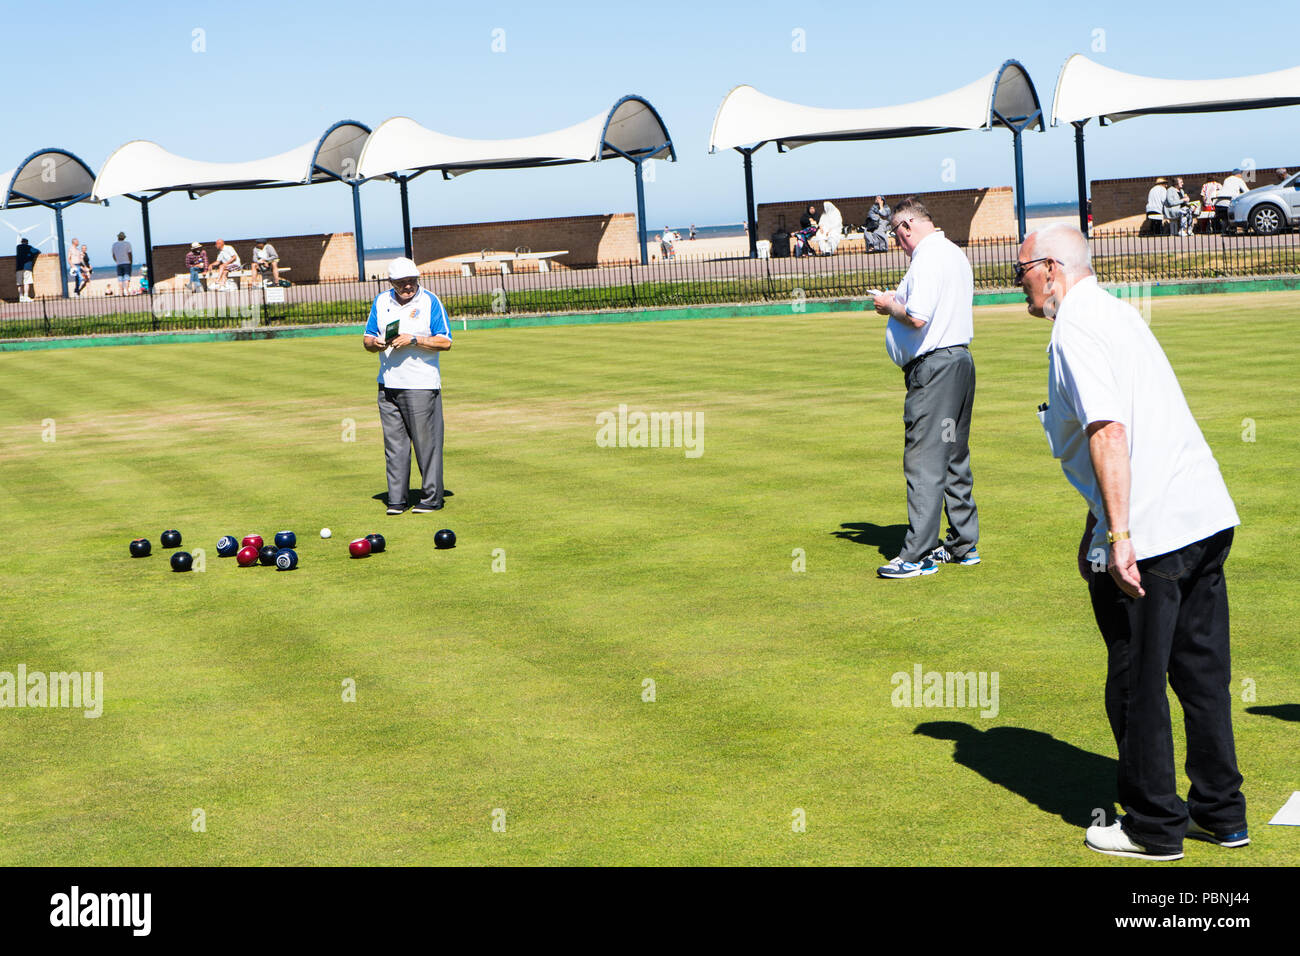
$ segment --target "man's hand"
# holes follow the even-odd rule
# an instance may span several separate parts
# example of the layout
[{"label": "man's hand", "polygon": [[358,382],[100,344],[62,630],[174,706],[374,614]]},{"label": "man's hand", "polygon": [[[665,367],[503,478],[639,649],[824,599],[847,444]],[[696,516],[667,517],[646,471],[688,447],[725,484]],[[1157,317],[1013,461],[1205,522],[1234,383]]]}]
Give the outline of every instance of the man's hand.
[{"label": "man's hand", "polygon": [[378,352],[387,347],[382,339],[373,335],[365,334],[363,337],[363,346],[369,352]]},{"label": "man's hand", "polygon": [[1141,585],[1141,579],[1131,539],[1123,539],[1112,543],[1109,571],[1112,577],[1123,592],[1133,598],[1145,597],[1145,592]]},{"label": "man's hand", "polygon": [[883,315],[894,315],[895,299],[894,293],[890,292],[885,292],[873,297],[873,304],[877,313]]},{"label": "man's hand", "polygon": [[401,348],[415,343],[416,337],[410,334],[402,333],[395,337],[390,344],[395,348]]}]

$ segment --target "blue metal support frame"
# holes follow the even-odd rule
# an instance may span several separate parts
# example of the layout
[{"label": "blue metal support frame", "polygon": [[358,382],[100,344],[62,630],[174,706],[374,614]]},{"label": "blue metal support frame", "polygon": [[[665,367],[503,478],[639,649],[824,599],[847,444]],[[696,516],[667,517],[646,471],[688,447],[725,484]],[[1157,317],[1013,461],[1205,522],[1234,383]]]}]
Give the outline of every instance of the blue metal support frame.
[{"label": "blue metal support frame", "polygon": [[89,198],[89,194],[81,194],[59,203],[55,203],[38,199],[16,191],[11,190],[11,194],[27,202],[53,210],[55,214],[61,284],[61,294],[63,298],[68,298],[65,234],[62,213],[63,209]]},{"label": "blue metal support frame", "polygon": [[361,183],[354,181],[349,184],[352,190],[355,234],[355,241],[357,265],[357,275],[358,281],[364,281],[366,277],[365,272],[364,249],[361,209],[359,194]]},{"label": "blue metal support frame", "polygon": [[642,266],[648,264],[647,234],[643,171],[643,163],[667,147],[671,155],[675,155],[670,141],[654,147],[650,147],[635,155],[627,153],[602,139],[602,149],[608,149],[633,163],[636,175],[638,233],[641,262]]},{"label": "blue metal support frame", "polygon": [[1024,193],[1024,174],[1022,132],[1041,117],[1041,110],[1036,110],[1027,117],[1011,119],[1003,116],[997,110],[991,110],[992,115],[998,118],[1006,127],[1012,131],[1015,166],[1015,185],[1018,228],[1018,240],[1023,243],[1026,233],[1026,205]]},{"label": "blue metal support frame", "polygon": [[[56,154],[68,157],[78,163],[87,174],[94,178],[89,168],[80,158],[66,150],[54,148],[45,148],[31,153],[15,168],[13,180],[6,186],[4,195],[0,197],[0,208],[10,208],[10,197],[16,197],[34,206],[40,206],[53,210],[55,215],[58,247],[61,295],[64,299],[68,297],[65,233],[62,213],[65,208],[90,198],[91,193],[81,193],[58,202],[40,199],[18,191],[13,188],[13,183],[17,181],[18,176],[35,157],[47,154]],[[103,205],[107,206],[108,202],[104,200]]]}]

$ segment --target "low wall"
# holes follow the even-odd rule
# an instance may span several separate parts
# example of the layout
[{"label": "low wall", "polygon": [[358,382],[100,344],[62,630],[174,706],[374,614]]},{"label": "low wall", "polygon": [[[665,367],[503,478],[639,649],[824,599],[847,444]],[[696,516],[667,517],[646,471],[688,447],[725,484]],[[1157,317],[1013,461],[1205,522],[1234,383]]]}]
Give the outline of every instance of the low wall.
[{"label": "low wall", "polygon": [[[39,255],[32,271],[36,297],[61,295],[60,274],[60,259],[57,253],[44,253]],[[19,296],[15,268],[16,256],[0,257],[0,301],[16,302]]]},{"label": "low wall", "polygon": [[[445,271],[459,267],[446,261],[450,257],[471,256],[485,251],[512,251],[523,246],[534,252],[567,250],[566,254],[549,260],[560,267],[587,266],[603,262],[639,259],[636,216],[629,213],[418,227],[413,230],[413,248],[415,260],[422,271]],[[519,271],[537,268],[534,263],[520,263]]]},{"label": "low wall", "polygon": [[[1018,233],[1013,191],[1010,186],[915,193],[884,194],[885,201],[892,207],[909,196],[917,196],[927,207],[935,223],[949,239],[957,240],[1015,237]],[[762,203],[757,206],[758,239],[768,239],[777,228],[783,215],[786,231],[796,231],[801,216],[810,204],[815,205],[820,215],[825,197],[771,203]],[[828,197],[840,211],[846,226],[863,224],[876,195],[849,197]]]}]

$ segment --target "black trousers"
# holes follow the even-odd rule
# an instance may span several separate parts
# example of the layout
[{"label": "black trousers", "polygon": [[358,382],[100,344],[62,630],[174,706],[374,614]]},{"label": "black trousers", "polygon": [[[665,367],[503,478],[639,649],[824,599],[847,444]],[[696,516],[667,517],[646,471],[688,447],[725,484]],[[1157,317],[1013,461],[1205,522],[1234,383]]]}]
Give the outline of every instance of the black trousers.
[{"label": "black trousers", "polygon": [[[1118,796],[1126,816],[1124,830],[1137,842],[1155,851],[1181,850],[1189,817],[1218,834],[1246,829],[1246,810],[1235,753],[1231,717],[1231,705],[1228,601],[1223,567],[1234,537],[1231,527],[1181,549],[1137,563],[1146,597],[1134,600],[1123,593],[1108,572],[1093,572],[1089,586],[1094,613],[1109,653],[1104,703],[1118,749]],[[1187,750],[1185,769],[1191,785],[1186,803],[1178,795],[1166,678],[1183,708]]]}]

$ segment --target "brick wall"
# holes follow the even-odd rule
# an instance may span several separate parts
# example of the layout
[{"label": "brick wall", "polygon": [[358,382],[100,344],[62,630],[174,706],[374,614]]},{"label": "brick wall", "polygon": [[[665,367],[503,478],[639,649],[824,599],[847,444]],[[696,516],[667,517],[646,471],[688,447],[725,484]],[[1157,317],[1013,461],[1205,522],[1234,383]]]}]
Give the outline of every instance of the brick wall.
[{"label": "brick wall", "polygon": [[[42,253],[38,257],[33,269],[33,278],[36,296],[57,296],[61,294],[60,276],[60,259],[57,253]],[[16,257],[12,256],[0,257],[0,300],[16,303],[19,293],[15,270]]]},{"label": "brick wall", "polygon": [[[357,269],[354,237],[352,233],[336,233],[293,236],[259,236],[241,239],[222,239],[236,250],[245,266],[251,262],[254,240],[264,237],[274,246],[280,258],[280,265],[291,269],[284,277],[299,283],[335,279],[355,279]],[[187,273],[184,263],[185,256],[190,250],[190,243],[154,246],[154,261],[159,290],[169,290],[177,283],[173,276]],[[216,257],[214,240],[200,240],[207,252],[210,264]],[[137,253],[137,263],[143,258]]]},{"label": "brick wall", "polygon": [[[966,189],[921,193],[885,194],[885,201],[892,207],[909,195],[915,195],[925,204],[937,226],[943,230],[948,238],[959,241],[975,238],[1015,237],[1018,231],[1013,193],[1011,187],[991,187],[982,189]],[[823,208],[823,198],[761,204],[757,206],[758,239],[768,239],[777,228],[783,214],[786,231],[797,231],[799,221],[809,204],[816,205],[819,214]],[[846,226],[860,226],[865,221],[868,210],[876,197],[872,196],[829,198],[840,211]]]},{"label": "brick wall", "polygon": [[[1215,179],[1222,183],[1232,171],[1153,173],[1147,176],[1090,181],[1094,233],[1138,230],[1144,221],[1147,196],[1157,177],[1162,176],[1171,183],[1177,175],[1184,178],[1184,190],[1190,199],[1199,200],[1201,188],[1208,179]],[[1242,173],[1248,188],[1254,188],[1278,182],[1274,166],[1255,168],[1252,181],[1249,171]],[[1287,166],[1294,173],[1295,165]]]},{"label": "brick wall", "polygon": [[[474,255],[486,250],[505,252],[524,246],[535,252],[567,250],[567,254],[549,260],[555,267],[584,266],[606,261],[639,259],[636,218],[632,213],[418,227],[413,230],[413,249],[416,261],[422,271],[443,271],[460,268],[443,260],[453,257]],[[535,263],[519,263],[518,270],[535,269]]]}]

